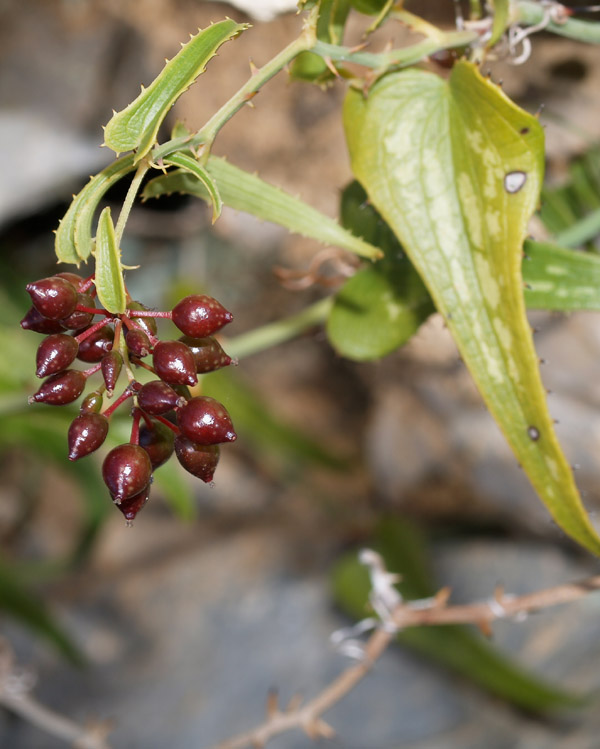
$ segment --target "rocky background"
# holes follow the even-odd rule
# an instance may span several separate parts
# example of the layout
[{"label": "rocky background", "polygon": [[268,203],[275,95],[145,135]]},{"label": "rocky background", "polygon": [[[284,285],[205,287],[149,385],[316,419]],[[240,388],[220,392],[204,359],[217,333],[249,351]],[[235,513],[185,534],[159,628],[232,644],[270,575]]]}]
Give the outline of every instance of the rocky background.
[{"label": "rocky background", "polygon": [[[284,702],[297,692],[312,697],[347,664],[328,644],[329,633],[349,622],[333,606],[328,573],[342,551],[364,543],[382,509],[416,520],[433,534],[433,562],[439,583],[451,585],[457,602],[489,596],[498,582],[517,594],[595,573],[598,565],[572,547],[548,519],[484,407],[441,321],[434,316],[407,346],[380,363],[356,364],[336,358],[321,331],[243,361],[238,373],[270,412],[348,461],[344,472],[274,460],[248,438],[225,450],[214,488],[195,486],[196,518],[186,523],[176,516],[158,492],[130,530],[117,512],[105,525],[85,564],[62,575],[39,574],[36,588],[91,662],[86,670],[71,668],[42,641],[9,619],[0,622],[20,661],[37,674],[36,695],[49,706],[83,723],[89,718],[114,720],[111,746],[152,749],[206,747],[262,720],[267,691],[276,686]],[[40,277],[53,269],[52,229],[87,176],[108,162],[99,127],[136,95],[140,82],[149,82],[189,33],[225,16],[248,20],[238,9],[199,0],[34,0],[25,4],[0,1],[0,245],[5,279]],[[123,247],[126,263],[144,265],[130,278],[134,296],[161,307],[180,289],[206,288],[236,314],[232,336],[300,309],[323,293],[318,288],[296,293],[283,288],[272,267],[305,269],[317,246],[227,209],[213,229],[204,205],[175,199],[133,211]],[[333,745],[358,749],[463,747],[589,747],[597,745],[598,711],[593,705],[558,721],[530,718],[409,652],[391,649],[368,678],[326,717],[339,733]],[[340,119],[343,85],[324,91],[279,76],[219,134],[215,150],[335,216],[341,188],[351,179]],[[559,421],[558,432],[592,513],[600,503],[600,326],[594,314],[564,315],[532,315],[552,413]],[[600,138],[598,49],[541,35],[529,62],[518,68],[496,63],[491,74],[531,112],[545,104],[549,180],[561,181],[571,159]],[[5,559],[44,567],[71,547],[87,499],[76,491],[68,472],[49,465],[32,476],[26,451],[4,455],[0,480],[0,531]],[[495,629],[495,640],[513,659],[569,689],[585,692],[600,687],[599,596],[540,615],[522,624],[502,622]],[[197,128],[248,77],[248,59],[260,66],[298,33],[301,19],[291,14],[260,24],[222,49],[207,73],[177,105],[176,115]],[[63,744],[5,712],[0,712],[0,745],[14,749],[57,749]],[[312,745],[305,735],[289,733],[272,742],[277,749],[298,749]],[[449,3],[427,3],[432,19],[443,20]],[[374,43],[385,43],[393,32],[387,27]],[[29,511],[23,520],[26,478]],[[398,44],[406,32],[393,28]],[[348,35],[360,39],[358,25]],[[23,385],[33,386],[33,370]]]}]

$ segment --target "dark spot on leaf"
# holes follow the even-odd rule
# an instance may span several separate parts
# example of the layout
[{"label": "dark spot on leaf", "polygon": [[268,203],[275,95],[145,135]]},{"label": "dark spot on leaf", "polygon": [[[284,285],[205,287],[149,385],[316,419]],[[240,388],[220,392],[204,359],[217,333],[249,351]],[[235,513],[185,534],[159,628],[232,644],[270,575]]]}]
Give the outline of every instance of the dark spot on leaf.
[{"label": "dark spot on leaf", "polygon": [[531,440],[535,441],[539,440],[540,436],[540,433],[538,429],[534,426],[529,426],[527,430],[528,435]]},{"label": "dark spot on leaf", "polygon": [[524,127],[519,131],[521,135],[525,135],[529,133],[530,131],[530,129],[528,127]]}]

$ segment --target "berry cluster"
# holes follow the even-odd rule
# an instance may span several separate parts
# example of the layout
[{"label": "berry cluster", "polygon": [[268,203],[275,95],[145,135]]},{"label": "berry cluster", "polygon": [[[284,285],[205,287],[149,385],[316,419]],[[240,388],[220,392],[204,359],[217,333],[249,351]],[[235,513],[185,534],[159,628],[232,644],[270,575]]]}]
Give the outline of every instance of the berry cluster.
[{"label": "berry cluster", "polygon": [[[112,414],[123,402],[133,399],[131,440],[110,450],[104,461],[101,473],[113,500],[130,523],[148,499],[153,471],[174,454],[187,471],[206,482],[211,481],[219,459],[219,444],[236,440],[236,435],[228,413],[218,401],[206,396],[192,397],[188,388],[198,383],[197,375],[219,369],[233,363],[213,335],[234,318],[217,300],[202,294],[183,298],[170,312],[156,312],[129,298],[125,314],[113,314],[95,304],[94,276],[86,279],[72,272],[64,272],[26,285],[33,304],[21,322],[22,328],[47,335],[37,348],[36,375],[46,380],[28,402],[59,406],[74,402],[84,391],[88,378],[100,371],[102,383],[84,398],[78,415],[71,423],[68,434],[68,456],[73,462],[97,450],[106,439]],[[170,318],[184,335],[177,340],[161,341],[157,336],[157,318]],[[103,410],[104,396],[112,398],[122,369],[128,374],[128,384],[112,404]],[[135,379],[131,365],[151,371],[159,378],[143,384]],[[69,368],[77,359],[93,366],[82,370]],[[152,366],[142,360],[152,355]],[[101,321],[92,322],[95,315],[102,315]]]}]

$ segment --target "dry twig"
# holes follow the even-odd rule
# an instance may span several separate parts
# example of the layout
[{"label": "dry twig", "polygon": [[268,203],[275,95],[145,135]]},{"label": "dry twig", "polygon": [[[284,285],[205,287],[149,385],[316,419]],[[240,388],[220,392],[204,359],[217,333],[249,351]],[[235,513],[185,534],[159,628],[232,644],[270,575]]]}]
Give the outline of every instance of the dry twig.
[{"label": "dry twig", "polygon": [[106,724],[96,723],[82,726],[41,704],[31,696],[30,691],[33,685],[29,675],[17,668],[12,651],[6,640],[0,638],[0,705],[49,734],[63,740],[76,749],[111,749],[106,740],[110,727]]},{"label": "dry twig", "polygon": [[273,698],[265,721],[257,727],[219,744],[215,749],[242,749],[246,747],[263,747],[275,736],[293,729],[302,729],[312,738],[334,736],[333,730],[320,716],[350,692],[372,667],[395,637],[397,631],[406,627],[457,624],[472,624],[486,631],[492,622],[501,618],[518,618],[539,610],[576,600],[600,588],[600,575],[579,582],[566,584],[520,596],[509,595],[498,589],[492,599],[465,605],[447,606],[448,592],[445,588],[435,597],[424,602],[400,602],[390,613],[390,617],[384,621],[384,626],[375,630],[365,645],[363,660],[345,670],[317,696],[303,705],[296,704],[284,712],[273,706]]}]

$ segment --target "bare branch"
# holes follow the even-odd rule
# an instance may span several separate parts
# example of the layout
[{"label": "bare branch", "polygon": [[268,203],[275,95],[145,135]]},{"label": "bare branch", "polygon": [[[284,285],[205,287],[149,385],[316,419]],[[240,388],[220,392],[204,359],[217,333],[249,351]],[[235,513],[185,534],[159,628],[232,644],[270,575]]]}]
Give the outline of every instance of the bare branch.
[{"label": "bare branch", "polygon": [[[424,606],[419,602],[408,601],[397,605],[385,623],[387,627],[375,629],[365,646],[363,660],[345,670],[318,695],[311,701],[282,713],[278,708],[270,711],[266,721],[259,726],[219,744],[215,749],[242,749],[246,747],[263,747],[275,736],[293,729],[302,729],[312,738],[333,736],[333,729],[319,717],[350,692],[359,681],[365,676],[395,637],[397,631],[406,627],[457,624],[471,624],[483,629],[489,629],[492,622],[501,618],[517,618],[549,607],[574,601],[600,589],[600,575],[579,582],[566,584],[520,596],[509,595],[498,589],[490,600],[464,605],[448,606],[449,591],[444,588]],[[395,626],[395,630],[390,627],[390,622]]]},{"label": "bare branch", "polygon": [[82,726],[41,704],[29,694],[33,683],[26,673],[20,673],[16,667],[11,649],[6,640],[0,638],[0,705],[53,736],[63,740],[76,749],[111,749],[105,739],[111,727],[104,723],[98,723]]}]

